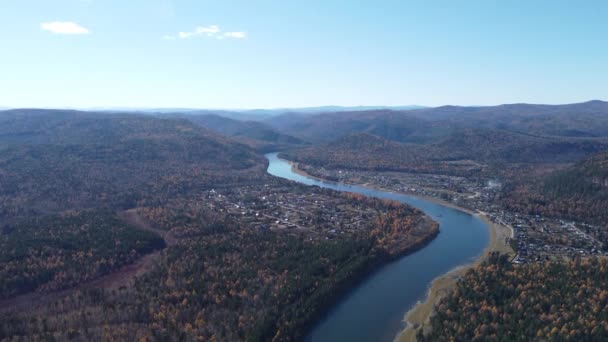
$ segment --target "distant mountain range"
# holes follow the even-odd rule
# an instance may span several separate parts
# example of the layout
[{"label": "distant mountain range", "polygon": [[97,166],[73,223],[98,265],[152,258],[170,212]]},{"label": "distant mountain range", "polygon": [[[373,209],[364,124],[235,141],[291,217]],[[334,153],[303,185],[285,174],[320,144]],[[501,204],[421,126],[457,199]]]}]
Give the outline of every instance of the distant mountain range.
[{"label": "distant mountain range", "polygon": [[326,106],[312,107],[290,108],[266,109],[255,109],[239,111],[239,112],[264,116],[271,116],[288,113],[318,114],[323,113],[344,112],[365,111],[386,109],[395,110],[410,110],[427,108],[429,107],[414,105],[408,105],[406,106]]},{"label": "distant mountain range", "polygon": [[457,128],[474,128],[497,129],[539,136],[574,137],[581,138],[608,137],[608,102],[598,101],[591,101],[583,103],[562,105],[547,105],[517,104],[486,107],[469,107],[449,106],[402,111],[389,109],[305,115],[298,113],[288,113],[268,118],[263,121],[283,133],[295,136],[311,142],[328,142],[353,133],[362,132],[401,142],[428,143],[449,135]]},{"label": "distant mountain range", "polygon": [[[274,109],[230,110],[202,110],[182,108],[147,109],[130,108],[99,108],[105,113],[119,114],[126,111],[159,116],[171,114],[184,118],[189,118],[204,126],[229,136],[244,136],[258,140],[279,139],[285,140],[287,136],[311,143],[326,143],[354,133],[366,133],[390,140],[406,143],[434,143],[463,128],[485,129],[507,131],[541,137],[593,138],[608,137],[608,102],[596,100],[582,103],[562,105],[510,104],[496,106],[478,107],[445,106],[433,108],[414,106],[391,107],[379,106],[342,107],[338,106]],[[262,124],[247,123],[243,125],[235,121],[256,121]],[[233,120],[220,120],[219,117],[227,118]],[[71,110],[60,110],[65,113]]]},{"label": "distant mountain range", "polygon": [[281,133],[272,127],[262,122],[238,120],[214,114],[188,115],[190,114],[165,114],[160,117],[181,118],[190,121],[198,125],[228,137],[252,147],[258,151],[267,152],[302,146],[308,144],[300,139],[286,134]]},{"label": "distant mountain range", "polygon": [[[414,105],[408,105],[406,106],[330,106],[287,108],[261,109],[216,109],[194,108],[183,108],[179,107],[171,108],[124,107],[100,107],[78,108],[56,108],[63,110],[76,110],[100,112],[119,112],[123,113],[128,112],[151,113],[165,114],[174,113],[178,113],[195,115],[208,114],[214,114],[227,117],[241,119],[259,119],[289,113],[297,113],[316,114],[334,112],[359,111],[364,111],[384,109],[399,110],[408,110],[428,108],[429,107]],[[6,110],[12,108],[6,107],[0,107],[0,110]]]},{"label": "distant mountain range", "polygon": [[384,171],[420,172],[463,175],[478,173],[486,169],[491,173],[496,173],[503,165],[520,164],[538,165],[543,164],[559,164],[576,162],[590,155],[608,150],[608,139],[586,139],[563,137],[555,137],[545,138],[497,129],[477,128],[457,128],[447,136],[429,144],[405,143],[388,140],[366,133],[354,133],[328,143],[318,144],[302,149],[288,151],[285,155],[289,159],[311,165],[324,167]]},{"label": "distant mountain range", "polygon": [[260,109],[235,109],[213,108],[209,109],[205,108],[165,108],[111,107],[101,107],[89,108],[86,110],[101,111],[130,111],[147,112],[166,113],[185,112],[208,111],[234,112],[241,113],[246,113],[264,115],[274,114],[274,115],[288,112],[309,113],[337,112],[348,111],[358,111],[384,109],[405,110],[428,108],[426,106],[410,105],[404,106],[328,106],[306,107],[296,107],[292,108],[288,107],[282,108]]}]

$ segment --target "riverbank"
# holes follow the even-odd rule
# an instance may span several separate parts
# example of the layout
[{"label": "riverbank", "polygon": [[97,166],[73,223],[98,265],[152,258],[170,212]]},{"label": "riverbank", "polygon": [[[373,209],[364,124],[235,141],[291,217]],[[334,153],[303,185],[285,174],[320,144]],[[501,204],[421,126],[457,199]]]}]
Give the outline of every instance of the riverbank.
[{"label": "riverbank", "polygon": [[[511,254],[515,254],[505,240],[512,235],[512,231],[509,227],[494,223],[489,218],[486,213],[473,211],[469,209],[461,207],[454,203],[445,201],[434,197],[413,195],[406,193],[401,194],[417,197],[473,215],[485,222],[489,228],[490,238],[487,246],[479,257],[472,263],[456,267],[447,273],[434,279],[431,284],[427,293],[425,300],[416,304],[413,308],[408,311],[404,318],[407,327],[397,335],[395,341],[415,341],[415,333],[418,328],[427,324],[434,311],[435,306],[439,301],[442,298],[452,290],[458,280],[470,269],[482,262],[493,252],[497,252]],[[287,161],[291,166],[293,172],[303,176],[322,181],[329,181],[327,180],[313,176],[300,169],[297,163]],[[350,184],[385,191],[396,193],[400,193],[390,189],[373,187],[368,184]]]},{"label": "riverbank", "polygon": [[505,243],[506,238],[511,236],[511,228],[494,223],[483,213],[475,213],[475,215],[485,222],[490,228],[490,237],[488,245],[480,257],[474,262],[470,264],[460,266],[433,280],[424,301],[418,303],[405,314],[404,320],[407,327],[396,336],[395,341],[402,342],[407,342],[416,341],[416,331],[421,327],[428,329],[428,324],[436,306],[443,297],[450,293],[460,278],[469,270],[475,267],[487,259],[492,252],[514,255],[514,252],[509,245]]},{"label": "riverbank", "polygon": [[323,317],[327,315],[329,311],[356,287],[361,281],[365,279],[382,267],[400,258],[413,253],[423,248],[437,237],[439,233],[438,225],[427,217],[420,225],[427,225],[431,224],[431,232],[395,254],[385,253],[377,254],[372,258],[368,258],[359,268],[355,268],[349,277],[341,279],[334,288],[330,289],[325,300],[318,301],[318,309],[299,330],[295,330],[292,336],[299,336],[300,333],[304,334],[308,331]]}]

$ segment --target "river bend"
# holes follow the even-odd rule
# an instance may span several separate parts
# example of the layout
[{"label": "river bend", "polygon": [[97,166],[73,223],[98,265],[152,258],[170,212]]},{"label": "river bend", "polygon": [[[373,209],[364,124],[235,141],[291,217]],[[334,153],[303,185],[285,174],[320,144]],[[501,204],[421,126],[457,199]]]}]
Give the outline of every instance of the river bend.
[{"label": "river bend", "polygon": [[414,306],[418,301],[423,300],[433,279],[446,273],[455,267],[472,262],[481,255],[489,240],[489,228],[485,222],[473,215],[422,198],[352,185],[317,180],[295,173],[288,162],[277,157],[277,153],[270,153],[265,155],[269,162],[267,173],[308,185],[356,193],[378,198],[395,200],[420,209],[440,224],[440,233],[436,238],[423,248],[382,267],[366,278],[329,311],[314,327],[307,337],[305,341],[392,341],[404,327],[403,319],[406,312]]}]

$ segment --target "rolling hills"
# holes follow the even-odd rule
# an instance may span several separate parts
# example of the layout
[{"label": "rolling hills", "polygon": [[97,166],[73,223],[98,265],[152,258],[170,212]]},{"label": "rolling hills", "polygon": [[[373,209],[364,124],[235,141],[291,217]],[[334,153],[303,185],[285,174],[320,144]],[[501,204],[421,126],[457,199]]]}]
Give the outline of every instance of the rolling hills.
[{"label": "rolling hills", "polygon": [[558,105],[517,104],[509,104],[485,107],[470,107],[448,106],[411,111],[411,115],[433,121],[446,121],[452,124],[463,125],[474,127],[497,128],[539,135],[552,136],[583,137],[591,137],[608,136],[608,102],[595,100],[581,103]]},{"label": "rolling hills", "polygon": [[[302,339],[316,319],[364,275],[397,256],[419,248],[437,234],[437,225],[419,211],[399,203],[299,185],[265,174],[266,160],[250,147],[182,118],[163,118],[153,115],[67,111],[24,110],[0,114],[0,246],[0,339],[115,340],[264,340],[289,341]],[[256,137],[282,141],[272,130]],[[242,126],[238,123],[231,132],[238,135]],[[264,126],[246,123],[257,129]],[[242,134],[260,133],[246,130]]]},{"label": "rolling hills", "polygon": [[522,164],[557,164],[572,163],[591,155],[608,149],[608,139],[593,139],[542,137],[496,129],[474,128],[456,128],[446,137],[436,142],[427,144],[401,143],[366,133],[356,133],[341,138],[335,141],[306,148],[291,150],[283,154],[289,159],[307,164],[324,167],[367,170],[417,172],[464,175],[479,175],[483,172],[500,173],[502,169]]},{"label": "rolling hills", "polygon": [[482,107],[447,106],[403,111],[386,109],[380,110],[332,113],[309,115],[290,113],[269,118],[263,121],[281,132],[316,143],[324,143],[353,133],[362,132],[401,142],[422,143],[436,142],[450,135],[456,129],[468,128],[495,129],[545,137],[581,138],[608,137],[608,102],[598,101],[590,101],[584,103],[561,105],[546,105],[518,104]]},{"label": "rolling hills", "polygon": [[449,127],[407,114],[414,111],[375,110],[371,111],[343,112],[312,115],[306,115],[294,113],[282,115],[264,121],[281,132],[315,143],[325,143],[355,133],[366,133],[379,136],[386,139],[402,142],[428,142],[450,131]]},{"label": "rolling hills", "polygon": [[180,117],[222,135],[227,136],[237,141],[250,146],[255,149],[264,152],[274,151],[282,149],[305,145],[305,142],[300,139],[279,132],[273,128],[261,122],[253,121],[245,121],[237,120],[213,114],[197,115],[178,116]]},{"label": "rolling hills", "polygon": [[18,113],[0,113],[0,198],[0,215],[6,223],[9,218],[51,213],[68,209],[80,209],[103,206],[126,208],[132,207],[137,201],[169,192],[185,192],[190,189],[216,183],[221,180],[232,179],[236,182],[258,172],[263,172],[264,159],[245,146],[229,140],[185,120],[165,119],[134,115],[103,115],[92,113],[52,111],[26,111]]}]

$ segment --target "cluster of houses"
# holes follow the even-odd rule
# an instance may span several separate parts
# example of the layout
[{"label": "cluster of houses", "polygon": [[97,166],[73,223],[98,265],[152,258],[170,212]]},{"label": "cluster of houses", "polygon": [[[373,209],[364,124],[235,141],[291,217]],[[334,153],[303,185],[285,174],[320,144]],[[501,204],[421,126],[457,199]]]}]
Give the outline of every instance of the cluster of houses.
[{"label": "cluster of houses", "polygon": [[572,258],[576,256],[608,255],[608,246],[604,246],[598,237],[601,231],[600,227],[583,223],[569,222],[562,220],[543,217],[536,215],[525,215],[506,211],[497,203],[496,198],[500,190],[500,183],[496,181],[483,182],[472,180],[462,177],[439,175],[360,171],[319,169],[314,171],[320,176],[353,183],[366,184],[379,188],[421,196],[426,196],[440,199],[451,202],[461,207],[474,211],[482,211],[494,222],[511,228],[512,234],[505,242],[510,244],[517,254],[513,259],[513,263],[522,263],[561,258]]},{"label": "cluster of houses", "polygon": [[204,200],[208,206],[215,210],[240,217],[240,222],[244,222],[248,227],[256,229],[281,230],[296,234],[308,234],[311,239],[321,238],[326,239],[334,238],[338,234],[346,234],[369,228],[370,220],[378,216],[378,211],[371,207],[361,205],[343,196],[332,194],[322,191],[311,191],[301,192],[295,191],[289,186],[280,186],[263,184],[233,188],[228,191],[212,189],[205,193]]}]

